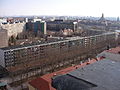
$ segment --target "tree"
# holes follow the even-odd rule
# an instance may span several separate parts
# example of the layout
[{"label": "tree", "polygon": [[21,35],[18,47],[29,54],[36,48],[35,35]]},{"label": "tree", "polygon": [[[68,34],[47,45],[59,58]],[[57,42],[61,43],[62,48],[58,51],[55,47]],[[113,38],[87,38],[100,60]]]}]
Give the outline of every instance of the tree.
[{"label": "tree", "polygon": [[16,38],[12,35],[9,39],[9,45],[10,45],[14,44],[15,46],[16,42]]},{"label": "tree", "polygon": [[16,38],[18,41],[19,37],[18,34]]}]

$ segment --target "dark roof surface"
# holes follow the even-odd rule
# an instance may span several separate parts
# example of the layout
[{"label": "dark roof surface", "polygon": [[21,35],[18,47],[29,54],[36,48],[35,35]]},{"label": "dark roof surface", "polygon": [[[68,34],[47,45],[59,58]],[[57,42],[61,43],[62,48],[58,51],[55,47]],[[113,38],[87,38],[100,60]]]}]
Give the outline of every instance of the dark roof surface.
[{"label": "dark roof surface", "polygon": [[67,74],[77,78],[84,80],[93,84],[97,85],[97,87],[94,87],[89,90],[120,90],[120,62],[116,62],[111,60],[102,60],[97,62],[96,62],[92,64],[86,66],[82,68],[80,68],[76,70],[69,73]]},{"label": "dark roof surface", "polygon": [[73,77],[69,75],[63,75],[61,76],[55,77],[52,82],[52,86],[58,90],[90,90],[90,88],[97,86],[92,84],[77,78]]},{"label": "dark roof surface", "polygon": [[99,61],[92,64],[87,65],[81,68],[79,68],[66,74],[60,76],[56,76],[54,77],[52,82],[52,86],[58,90],[120,90],[120,62],[116,62],[112,60],[109,60],[106,59]]},{"label": "dark roof surface", "polygon": [[[39,90],[57,90],[51,86],[52,78],[55,79],[53,78],[57,75],[58,76],[59,75],[63,75],[71,71],[77,70],[75,69],[78,68],[86,66],[88,63],[88,62],[90,63],[89,64],[97,62],[96,61],[96,59],[92,59],[90,62],[88,61],[87,63],[87,61],[81,64],[73,66],[63,69],[59,71],[54,72],[49,74],[44,75],[39,78],[37,78],[29,82],[30,85],[35,88]],[[73,79],[78,82],[80,81],[75,79]],[[45,82],[47,83],[42,83]],[[48,86],[49,83],[49,88]]]}]

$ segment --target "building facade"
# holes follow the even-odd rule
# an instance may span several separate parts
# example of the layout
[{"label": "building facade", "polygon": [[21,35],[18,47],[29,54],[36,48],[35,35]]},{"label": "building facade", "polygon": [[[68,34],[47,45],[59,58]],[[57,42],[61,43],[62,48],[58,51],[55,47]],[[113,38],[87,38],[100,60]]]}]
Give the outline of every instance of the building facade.
[{"label": "building facade", "polygon": [[8,45],[8,31],[2,28],[0,28],[0,48],[7,47]]},{"label": "building facade", "polygon": [[23,75],[23,79],[39,74],[44,72],[49,71],[55,68],[60,67],[69,63],[74,62],[75,62],[74,59],[75,57],[79,56],[82,58],[86,57],[87,59],[88,53],[96,53],[100,51],[98,50],[105,50],[107,45],[115,46],[116,39],[116,34],[114,33],[104,33],[106,34],[94,35],[96,36],[83,37],[79,37],[68,39],[55,41],[49,42],[45,42],[30,44],[25,45],[8,47],[2,48],[0,50],[0,65],[4,67],[15,76],[16,75]]},{"label": "building facade", "polygon": [[34,22],[30,22],[26,23],[26,31],[32,31],[36,33],[40,32],[44,34],[48,34],[46,32],[46,22],[42,21],[38,21]]},{"label": "building facade", "polygon": [[58,31],[66,29],[71,29],[75,31],[76,27],[77,24],[75,23],[72,22],[74,21],[66,21],[56,20],[58,21],[54,20],[56,21],[51,21],[47,22],[47,30]]},{"label": "building facade", "polygon": [[[45,56],[52,51],[50,50],[52,50],[56,51],[62,49],[62,48],[66,48],[67,49],[63,49],[67,51],[73,47],[77,46],[80,47],[85,47],[83,48],[89,47],[89,48],[94,45],[95,45],[99,42],[109,40],[109,39],[111,40],[115,40],[116,35],[114,34],[116,33],[106,33],[108,34],[94,35],[96,36],[84,37],[72,38],[67,40],[53,41],[54,42],[42,43],[30,44],[26,45],[16,46],[1,48],[0,51],[3,53],[0,56],[1,57],[4,59],[0,59],[6,64],[0,64],[4,67],[17,66],[15,65],[22,64],[24,62],[32,61],[39,60],[42,58],[47,57]],[[50,52],[48,52],[49,50]]]},{"label": "building facade", "polygon": [[7,30],[8,34],[8,37],[15,36],[16,36],[20,33],[22,33],[25,29],[25,23],[14,23],[10,24],[8,23],[6,24],[1,24],[1,26],[2,28]]}]

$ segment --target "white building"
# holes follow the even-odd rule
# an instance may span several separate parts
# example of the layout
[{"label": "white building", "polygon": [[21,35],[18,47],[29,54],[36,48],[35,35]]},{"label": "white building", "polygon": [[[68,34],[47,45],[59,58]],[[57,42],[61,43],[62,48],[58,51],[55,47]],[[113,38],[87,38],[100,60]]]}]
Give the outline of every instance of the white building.
[{"label": "white building", "polygon": [[0,24],[3,23],[7,23],[7,19],[3,18],[4,19],[0,19]]},{"label": "white building", "polygon": [[40,21],[42,20],[40,19],[35,18],[34,17],[33,22]]},{"label": "white building", "polygon": [[1,26],[2,28],[7,30],[8,33],[8,37],[11,37],[12,35],[16,36],[20,33],[22,33],[25,28],[25,23],[15,23],[11,24],[7,23],[9,24],[1,24]]}]

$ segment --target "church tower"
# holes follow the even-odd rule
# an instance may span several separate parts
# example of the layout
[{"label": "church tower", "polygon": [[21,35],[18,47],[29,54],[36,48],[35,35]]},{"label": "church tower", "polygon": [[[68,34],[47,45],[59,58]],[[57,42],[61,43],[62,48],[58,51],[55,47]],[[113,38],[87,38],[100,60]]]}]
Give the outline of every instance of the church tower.
[{"label": "church tower", "polygon": [[102,12],[102,17],[98,20],[101,21],[105,21],[104,14]]},{"label": "church tower", "polygon": [[117,17],[117,22],[119,22],[119,17]]}]

